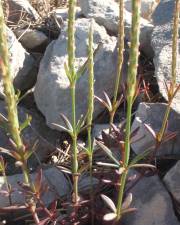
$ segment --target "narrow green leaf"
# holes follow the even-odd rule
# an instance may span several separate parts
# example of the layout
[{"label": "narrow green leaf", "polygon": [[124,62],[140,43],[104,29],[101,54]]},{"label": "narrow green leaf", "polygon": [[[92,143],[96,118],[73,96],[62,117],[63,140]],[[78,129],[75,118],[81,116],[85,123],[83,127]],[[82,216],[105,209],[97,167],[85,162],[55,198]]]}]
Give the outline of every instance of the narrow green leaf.
[{"label": "narrow green leaf", "polygon": [[66,132],[70,134],[71,135],[72,135],[72,131],[66,128],[65,127],[55,123],[53,123],[51,124],[55,126],[60,129],[61,129]]},{"label": "narrow green leaf", "polygon": [[114,157],[112,151],[107,147],[100,142],[98,141],[96,141],[96,144],[108,155],[111,160],[113,160],[116,164],[116,165],[120,166],[120,162]]},{"label": "narrow green leaf", "polygon": [[22,131],[29,126],[32,119],[32,116],[28,115],[26,115],[26,117],[25,121],[21,124],[20,125],[20,131]]},{"label": "narrow green leaf", "polygon": [[70,122],[66,116],[62,114],[60,114],[61,117],[64,123],[68,129],[69,130],[72,132],[73,130],[73,128]]},{"label": "narrow green leaf", "polygon": [[145,158],[150,154],[151,150],[149,149],[148,149],[142,153],[137,155],[130,163],[129,166],[131,166],[137,163],[141,160]]}]

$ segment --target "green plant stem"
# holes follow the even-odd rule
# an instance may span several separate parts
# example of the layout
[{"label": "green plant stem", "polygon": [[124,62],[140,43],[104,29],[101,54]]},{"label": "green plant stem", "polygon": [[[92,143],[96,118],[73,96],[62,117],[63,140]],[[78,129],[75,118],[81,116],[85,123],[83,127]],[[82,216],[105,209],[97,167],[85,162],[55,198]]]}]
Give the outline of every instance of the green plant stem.
[{"label": "green plant stem", "polygon": [[180,6],[180,0],[176,0],[175,5],[174,15],[173,30],[173,35],[172,52],[172,67],[171,71],[172,75],[172,85],[173,85],[172,89],[174,90],[176,85],[177,66],[177,62],[178,46],[178,38],[179,22]]},{"label": "green plant stem", "polygon": [[68,19],[68,50],[68,65],[70,72],[71,75],[74,79],[75,73],[74,69],[75,53],[75,22],[75,12],[76,0],[69,0],[69,4]]},{"label": "green plant stem", "polygon": [[73,86],[72,84],[71,90],[72,106],[72,118],[73,134],[72,138],[73,144],[72,142],[73,154],[73,192],[74,190],[73,202],[76,203],[78,202],[78,170],[78,159],[77,144],[77,140],[76,123],[76,104],[75,95],[76,97],[75,91],[75,87],[76,83],[75,82]]},{"label": "green plant stem", "polygon": [[30,184],[30,178],[26,160],[23,160],[24,152],[24,146],[21,138],[19,121],[18,119],[17,104],[16,97],[13,85],[11,74],[11,70],[9,60],[9,56],[8,45],[6,35],[6,30],[3,13],[2,6],[0,2],[0,64],[2,72],[3,85],[4,87],[5,99],[7,107],[8,117],[9,127],[10,133],[14,142],[16,145],[16,149],[21,156],[22,158],[22,169],[24,176],[24,181],[26,184]]},{"label": "green plant stem", "polygon": [[140,5],[141,1],[140,0],[136,0],[136,1],[132,0],[132,18],[131,39],[131,46],[130,51],[129,66],[128,70],[127,87],[127,104],[126,125],[125,146],[125,155],[123,160],[123,164],[124,168],[125,169],[120,178],[120,186],[118,195],[117,210],[116,223],[121,218],[122,214],[122,208],[123,198],[125,186],[128,170],[129,159],[130,153],[130,143],[131,127],[132,107],[135,94],[136,90],[136,79],[137,71],[138,59],[139,52],[138,50],[139,46],[139,42],[140,20]]},{"label": "green plant stem", "polygon": [[125,186],[127,176],[127,172],[129,172],[126,170],[128,166],[130,153],[130,144],[131,126],[131,119],[133,99],[129,99],[127,102],[127,114],[126,129],[125,146],[125,153],[124,164],[125,170],[121,176],[120,179],[120,189],[118,195],[117,212],[116,222],[117,220],[118,222],[121,217],[121,210],[123,201],[123,197]]},{"label": "green plant stem", "polygon": [[89,84],[88,103],[88,115],[87,119],[88,129],[87,127],[88,135],[88,150],[89,164],[90,182],[90,189],[91,207],[91,224],[93,225],[94,223],[93,203],[94,198],[93,191],[93,153],[92,136],[91,134],[93,117],[94,107],[94,62],[93,43],[93,21],[91,21],[91,23],[89,31],[89,42],[88,53],[89,59],[88,63],[89,75]]},{"label": "green plant stem", "polygon": [[114,120],[114,116],[117,109],[116,103],[117,105],[117,99],[119,88],[120,83],[121,79],[121,73],[123,61],[124,45],[124,0],[119,0],[119,23],[118,40],[118,61],[117,70],[117,74],[115,82],[114,94],[112,108],[113,108],[111,113],[110,114],[110,124],[112,124]]},{"label": "green plant stem", "polygon": [[[6,35],[6,28],[4,20],[3,12],[1,2],[0,0],[0,64],[2,72],[2,77],[4,89],[5,97],[5,101],[7,106],[8,120],[8,124],[10,133],[13,140],[16,146],[16,150],[21,157],[21,166],[24,178],[24,183],[32,187],[33,189],[33,185],[31,181],[29,172],[27,164],[27,160],[24,159],[25,151],[25,149],[21,136],[20,126],[18,117],[17,106],[17,97],[16,97],[13,85],[9,60],[9,56],[8,45]],[[27,195],[27,202],[29,206],[30,211],[33,212],[33,216],[35,220],[36,224],[39,224],[38,216],[34,210],[33,211],[35,202],[34,201],[32,202]],[[9,198],[10,202],[11,205],[11,198]]]},{"label": "green plant stem", "polygon": [[73,196],[72,200],[76,205],[79,199],[78,194],[78,159],[77,140],[76,120],[76,81],[77,79],[74,67],[75,63],[75,14],[76,0],[69,0],[68,22],[68,64],[70,76],[70,87],[72,103],[72,125],[73,129],[72,140],[72,162],[73,182]]},{"label": "green plant stem", "polygon": [[164,116],[162,126],[158,134],[157,135],[157,139],[158,145],[162,142],[167,126],[169,116],[171,109],[171,105],[173,100],[176,87],[176,83],[177,67],[177,63],[178,45],[178,38],[179,24],[180,6],[180,0],[176,0],[175,5],[174,14],[173,31],[172,50],[172,56],[171,75],[171,80],[172,78],[171,84],[168,95],[168,103]]}]

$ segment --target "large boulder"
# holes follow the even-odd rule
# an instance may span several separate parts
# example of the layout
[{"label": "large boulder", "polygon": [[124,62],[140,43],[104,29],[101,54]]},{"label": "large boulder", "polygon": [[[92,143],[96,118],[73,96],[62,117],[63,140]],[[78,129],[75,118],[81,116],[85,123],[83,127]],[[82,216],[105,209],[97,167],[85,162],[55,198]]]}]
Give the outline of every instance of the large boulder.
[{"label": "large boulder", "polygon": [[[7,29],[7,37],[9,48],[10,59],[11,73],[12,77],[14,80],[14,87],[22,91],[25,90],[32,88],[35,82],[37,74],[37,69],[35,65],[35,61],[33,57],[25,50],[16,38],[16,37],[12,31],[8,28]],[[1,76],[1,72],[0,74],[0,91],[3,92],[3,85]]]},{"label": "large boulder", "polygon": [[[52,124],[54,123],[64,125],[60,116],[60,112],[64,114],[71,120],[71,101],[69,81],[65,73],[64,64],[67,60],[67,27],[66,25],[58,39],[49,45],[41,62],[34,94],[36,103],[41,112],[45,115],[48,126],[56,129],[58,128]],[[113,92],[114,82],[116,74],[117,52],[116,46],[117,42],[116,38],[108,35],[105,29],[94,22],[94,48],[97,48],[98,44],[102,41],[95,56],[94,62],[95,84],[95,95],[103,99],[103,90],[111,97],[113,96]],[[84,18],[76,20],[75,27],[76,31],[75,35],[76,39],[76,68],[79,68],[85,62],[87,58],[88,36],[90,20]],[[81,114],[85,115],[87,111],[88,81],[88,71],[86,71],[80,78],[77,83],[76,96],[77,104],[76,106],[77,120]],[[103,109],[102,105],[96,102],[95,104],[94,119]],[[127,64],[127,58],[126,56],[122,74],[126,74]]]},{"label": "large boulder", "polygon": [[[165,99],[168,99],[167,96],[166,86],[165,83],[169,84],[171,80],[172,47],[172,37],[173,21],[173,17],[175,4],[175,0],[167,0],[165,1],[160,1],[160,3],[156,9],[152,17],[154,26],[155,26],[152,35],[152,39],[151,43],[154,51],[155,53],[154,61],[155,67],[155,75],[157,79],[159,87],[160,92]],[[180,113],[180,91],[179,91],[174,99],[172,104],[172,108],[177,112]],[[177,74],[177,84],[180,84],[180,51],[179,49],[177,57],[178,61]],[[180,49],[180,44],[179,47]]]},{"label": "large boulder", "polygon": [[[105,27],[109,33],[116,35],[118,34],[118,30],[119,10],[118,3],[111,0],[101,1],[103,0],[80,0],[79,2],[82,12],[83,15],[88,18],[94,18],[97,23]],[[140,46],[141,50],[145,52],[148,56],[152,56],[153,52],[150,43],[150,37],[153,29],[153,25],[148,21],[142,18],[141,19],[141,25],[140,42]],[[125,34],[125,38],[130,41],[131,20],[131,13],[126,10],[124,10]]]},{"label": "large boulder", "polygon": [[143,177],[131,190],[131,191],[133,195],[133,200],[131,206],[137,208],[137,211],[131,213],[125,214],[122,218],[122,224],[125,225],[173,225],[178,225],[180,224],[177,219],[173,210],[173,207],[170,196],[157,175],[149,177]]},{"label": "large boulder", "polygon": [[[155,146],[155,140],[151,133],[150,132],[145,126],[146,125],[150,126],[157,134],[161,128],[167,104],[159,103],[141,103],[138,108],[135,118],[132,125],[132,130],[137,130],[135,129],[139,128],[134,138],[134,142],[132,142],[131,146],[135,153],[137,154],[141,153],[151,147]],[[178,132],[176,136],[176,137],[162,144],[158,150],[157,154],[163,156],[161,155],[176,154],[180,154],[179,148],[180,144],[180,134],[178,131],[180,130],[180,115],[178,114],[173,110],[171,110],[170,115],[168,121],[168,128],[167,132]]]}]

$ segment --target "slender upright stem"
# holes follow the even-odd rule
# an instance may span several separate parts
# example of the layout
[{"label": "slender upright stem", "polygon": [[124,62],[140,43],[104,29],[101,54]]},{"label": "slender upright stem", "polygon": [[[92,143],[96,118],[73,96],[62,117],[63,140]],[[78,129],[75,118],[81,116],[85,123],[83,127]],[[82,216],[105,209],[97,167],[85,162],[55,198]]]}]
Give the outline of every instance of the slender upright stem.
[{"label": "slender upright stem", "polygon": [[110,115],[110,124],[114,123],[113,122],[115,113],[117,109],[116,106],[117,98],[120,84],[121,78],[121,73],[123,61],[124,45],[124,0],[119,0],[119,22],[118,39],[118,58],[117,73],[115,83],[114,93],[113,102],[112,107],[113,105],[113,109]]},{"label": "slender upright stem", "polygon": [[72,160],[73,166],[72,164],[73,176],[73,202],[76,203],[78,202],[78,158],[77,145],[77,141],[76,124],[76,113],[75,92],[75,83],[71,88],[72,107],[72,121],[73,131],[72,142],[73,140],[72,147],[73,152],[72,155]]},{"label": "slender upright stem", "polygon": [[126,127],[125,148],[125,153],[124,162],[123,162],[125,170],[121,176],[120,179],[120,187],[118,196],[117,209],[117,214],[116,221],[117,221],[121,218],[122,214],[121,209],[122,209],[122,205],[123,197],[125,186],[127,174],[127,170],[129,162],[130,150],[130,143],[131,125],[132,107],[136,89],[136,78],[137,72],[138,60],[139,50],[138,52],[139,45],[139,41],[140,21],[140,8],[141,2],[140,0],[136,0],[136,1],[132,0],[132,19],[131,38],[131,42],[130,55],[128,72],[127,85],[127,102]]},{"label": "slender upright stem", "polygon": [[74,69],[75,53],[75,12],[76,0],[69,0],[69,4],[68,19],[68,51],[68,65],[70,72],[71,75],[74,79],[75,73]]},{"label": "slender upright stem", "polygon": [[7,107],[9,127],[10,133],[14,142],[16,145],[16,149],[21,156],[23,165],[22,164],[22,169],[24,176],[24,181],[26,184],[30,184],[30,178],[26,160],[24,160],[24,146],[21,138],[19,121],[18,119],[17,104],[16,97],[13,85],[10,65],[9,60],[9,56],[8,45],[6,35],[6,29],[7,29],[5,25],[2,7],[1,2],[0,3],[0,64],[2,72],[3,85],[4,87],[5,99]]},{"label": "slender upright stem", "polygon": [[75,12],[76,0],[69,0],[69,4],[68,21],[68,64],[70,75],[70,85],[72,104],[72,125],[73,129],[72,140],[73,141],[72,146],[72,161],[73,181],[73,197],[72,201],[76,204],[77,203],[79,198],[78,195],[78,159],[77,140],[76,120],[76,80],[77,80],[75,71],[74,67],[75,63]]},{"label": "slender upright stem", "polygon": [[180,6],[180,0],[176,0],[175,5],[174,15],[173,34],[172,52],[172,66],[171,70],[172,76],[172,80],[173,90],[175,89],[176,83],[177,67],[177,62],[178,46],[178,39],[179,23]]},{"label": "slender upright stem", "polygon": [[92,179],[93,173],[92,163],[93,161],[93,154],[92,137],[91,132],[92,128],[92,124],[94,107],[94,63],[93,44],[93,21],[92,21],[90,26],[89,35],[89,42],[88,53],[89,59],[88,63],[89,75],[89,84],[88,103],[88,115],[87,119],[88,129],[88,150],[89,162],[90,180],[90,187],[91,205],[91,224],[93,225],[94,223],[93,203],[93,177]]},{"label": "slender upright stem", "polygon": [[170,114],[171,106],[173,99],[176,87],[177,66],[177,62],[178,46],[178,37],[179,25],[180,7],[180,0],[176,0],[175,5],[174,14],[173,31],[172,50],[172,56],[171,75],[171,80],[172,78],[171,84],[168,95],[168,103],[164,116],[162,126],[157,136],[158,142],[159,143],[161,143],[164,136],[165,131],[166,131],[169,114]]},{"label": "slender upright stem", "polygon": [[11,70],[9,60],[9,54],[7,41],[6,34],[6,29],[7,29],[4,22],[4,18],[1,4],[0,7],[0,64],[1,66],[3,83],[5,96],[6,96],[5,100],[7,105],[8,117],[9,123],[9,127],[13,140],[16,144],[17,146],[17,150],[22,149],[23,145],[20,135],[19,123],[18,118],[16,103],[16,98],[13,85],[12,84]]}]

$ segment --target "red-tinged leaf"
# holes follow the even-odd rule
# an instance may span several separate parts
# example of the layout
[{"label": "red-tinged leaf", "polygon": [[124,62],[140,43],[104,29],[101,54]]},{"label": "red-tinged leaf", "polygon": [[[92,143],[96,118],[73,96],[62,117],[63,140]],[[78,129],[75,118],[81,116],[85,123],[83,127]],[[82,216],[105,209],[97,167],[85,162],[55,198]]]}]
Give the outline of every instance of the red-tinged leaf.
[{"label": "red-tinged leaf", "polygon": [[134,164],[129,167],[130,168],[141,168],[142,167],[147,168],[156,169],[156,166],[149,164]]},{"label": "red-tinged leaf", "polygon": [[179,84],[176,89],[172,97],[173,99],[175,97],[177,93],[180,89],[180,84]]},{"label": "red-tinged leaf", "polygon": [[6,197],[10,196],[9,195],[9,192],[5,190],[0,190],[0,195]]},{"label": "red-tinged leaf", "polygon": [[39,194],[41,189],[42,183],[42,169],[40,169],[37,173],[34,183],[35,189],[37,194]]},{"label": "red-tinged leaf", "polygon": [[7,149],[0,147],[0,152],[8,155],[14,158],[18,161],[22,160],[21,159],[21,156],[15,151],[11,151]]},{"label": "red-tinged leaf", "polygon": [[131,140],[134,136],[136,136],[140,128],[141,127],[137,127],[136,129],[131,132],[131,137],[130,135]]},{"label": "red-tinged leaf", "polygon": [[15,142],[10,138],[9,137],[9,141],[13,148],[14,149],[16,150],[17,148],[17,146]]},{"label": "red-tinged leaf", "polygon": [[112,108],[112,104],[110,99],[106,92],[103,92],[104,95],[107,103],[109,106],[109,108],[113,109]]},{"label": "red-tinged leaf", "polygon": [[25,155],[24,153],[24,157],[27,161],[31,155],[36,151],[38,146],[39,140],[36,140],[31,149],[32,150],[26,150]]},{"label": "red-tinged leaf", "polygon": [[126,209],[122,209],[121,213],[124,214],[137,211],[137,208],[130,208]]},{"label": "red-tinged leaf", "polygon": [[50,207],[50,211],[52,214],[56,211],[57,207],[57,200],[55,200],[51,203]]},{"label": "red-tinged leaf", "polygon": [[101,197],[108,207],[109,207],[115,214],[117,210],[115,205],[113,201],[107,196],[103,194],[101,194]]},{"label": "red-tinged leaf", "polygon": [[165,91],[166,89],[166,93],[169,97],[169,88],[166,81],[164,81]]},{"label": "red-tinged leaf", "polygon": [[111,111],[111,109],[107,103],[102,99],[96,96],[95,95],[95,99],[99,101],[102,105],[108,109],[108,111]]},{"label": "red-tinged leaf", "polygon": [[24,192],[31,194],[33,194],[33,192],[31,188],[28,184],[23,183],[19,181],[16,183],[21,187]]},{"label": "red-tinged leaf", "polygon": [[168,141],[173,139],[177,136],[178,132],[172,132],[168,134],[165,134],[163,139],[163,143],[168,142]]},{"label": "red-tinged leaf", "polygon": [[148,132],[152,135],[155,140],[157,136],[155,132],[148,124],[144,124],[144,125]]},{"label": "red-tinged leaf", "polygon": [[115,219],[117,215],[116,213],[109,213],[105,215],[104,214],[103,220],[106,221],[111,221]]},{"label": "red-tinged leaf", "polygon": [[50,222],[50,218],[46,218],[42,220],[37,224],[40,225],[46,225]]},{"label": "red-tinged leaf", "polygon": [[0,212],[2,213],[6,213],[14,211],[23,210],[27,209],[27,207],[25,206],[11,205],[13,206],[4,207],[0,207]]},{"label": "red-tinged leaf", "polygon": [[129,208],[130,204],[131,205],[133,197],[132,193],[129,193],[125,199],[122,205],[122,209],[126,209]]}]

